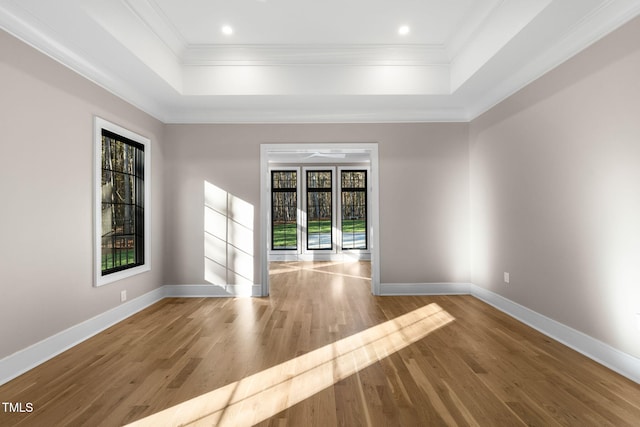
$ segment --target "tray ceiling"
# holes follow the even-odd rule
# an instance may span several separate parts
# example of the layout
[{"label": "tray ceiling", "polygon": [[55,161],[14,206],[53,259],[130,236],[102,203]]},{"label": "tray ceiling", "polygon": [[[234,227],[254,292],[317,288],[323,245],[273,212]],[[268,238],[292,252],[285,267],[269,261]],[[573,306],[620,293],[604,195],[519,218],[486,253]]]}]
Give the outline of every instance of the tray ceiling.
[{"label": "tray ceiling", "polygon": [[336,122],[469,121],[640,13],[640,0],[324,0],[59,0],[0,0],[0,27],[166,123],[259,122]]}]

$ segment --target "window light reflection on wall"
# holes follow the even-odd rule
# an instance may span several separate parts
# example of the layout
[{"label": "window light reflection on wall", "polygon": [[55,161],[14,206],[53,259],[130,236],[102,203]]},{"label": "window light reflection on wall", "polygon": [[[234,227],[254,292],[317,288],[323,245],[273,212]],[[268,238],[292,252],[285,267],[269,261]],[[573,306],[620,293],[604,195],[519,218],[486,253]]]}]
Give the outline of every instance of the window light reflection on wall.
[{"label": "window light reflection on wall", "polygon": [[254,280],[254,233],[253,229],[254,215],[254,207],[249,203],[206,181],[204,185],[204,279],[209,283],[223,287],[230,285],[252,285]]}]

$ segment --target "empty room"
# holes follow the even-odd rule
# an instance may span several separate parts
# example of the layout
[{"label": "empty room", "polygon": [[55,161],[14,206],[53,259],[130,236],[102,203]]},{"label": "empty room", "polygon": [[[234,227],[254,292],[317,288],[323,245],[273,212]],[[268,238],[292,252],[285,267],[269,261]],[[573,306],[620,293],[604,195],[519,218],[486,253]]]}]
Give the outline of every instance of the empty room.
[{"label": "empty room", "polygon": [[349,1],[271,0],[136,0],[90,1],[0,0],[0,335],[0,426],[573,426],[640,426],[640,0],[353,0]]}]

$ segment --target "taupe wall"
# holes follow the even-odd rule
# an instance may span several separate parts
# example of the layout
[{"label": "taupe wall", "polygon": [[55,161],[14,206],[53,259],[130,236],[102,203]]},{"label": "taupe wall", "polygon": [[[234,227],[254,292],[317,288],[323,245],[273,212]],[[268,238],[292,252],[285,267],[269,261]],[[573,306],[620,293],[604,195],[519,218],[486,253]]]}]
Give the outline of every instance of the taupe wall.
[{"label": "taupe wall", "polygon": [[[532,84],[470,124],[472,250],[472,270],[471,281],[635,356],[640,358],[640,331],[636,327],[636,313],[640,313],[640,82],[640,20],[635,20]],[[510,272],[510,285],[503,283],[504,271]]]},{"label": "taupe wall", "polygon": [[[0,198],[0,359],[74,325],[106,311],[120,304],[120,291],[126,289],[130,299],[148,292],[162,284],[162,202],[163,124],[8,35],[0,30]],[[152,185],[153,189],[152,248],[152,271],[126,280],[94,289],[92,271],[93,115],[98,115],[150,138],[152,142]]]},{"label": "taupe wall", "polygon": [[375,142],[379,143],[381,275],[382,283],[469,282],[468,221],[468,124],[306,124],[302,125],[167,125],[166,130],[166,155],[169,160],[165,169],[166,213],[165,280],[167,284],[204,284],[203,201],[203,185],[206,180],[255,206],[254,229],[254,283],[260,283],[259,213],[260,209],[260,143],[312,143]]}]

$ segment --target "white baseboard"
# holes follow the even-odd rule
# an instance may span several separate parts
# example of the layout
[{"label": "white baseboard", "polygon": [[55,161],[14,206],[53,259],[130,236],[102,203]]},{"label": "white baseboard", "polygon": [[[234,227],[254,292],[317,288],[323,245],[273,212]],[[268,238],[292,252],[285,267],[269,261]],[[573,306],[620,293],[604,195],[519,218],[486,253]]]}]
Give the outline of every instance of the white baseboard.
[{"label": "white baseboard", "polygon": [[257,284],[247,285],[222,285],[200,284],[194,285],[165,285],[165,296],[168,297],[260,297],[262,290],[261,285]]},{"label": "white baseboard", "polygon": [[567,346],[635,382],[640,384],[640,359],[612,347],[594,338],[514,302],[500,295],[479,286],[469,283],[387,283],[381,285],[381,295],[385,296],[398,295],[444,295],[469,294],[483,301],[514,318],[537,330],[547,336]]},{"label": "white baseboard", "polygon": [[420,295],[447,295],[470,294],[470,283],[458,283],[453,282],[449,283],[380,283],[380,296],[386,296]]},{"label": "white baseboard", "polygon": [[555,340],[573,349],[599,363],[640,384],[640,359],[612,347],[592,337],[505,298],[493,292],[476,285],[470,285],[471,295],[487,303]]},{"label": "white baseboard", "polygon": [[165,285],[139,297],[131,300],[92,318],[82,322],[15,353],[0,360],[0,385],[4,384],[9,381],[106,329],[166,297],[261,297],[261,285],[253,285],[227,285],[223,286],[211,285]]},{"label": "white baseboard", "polygon": [[99,315],[82,322],[56,334],[0,360],[0,385],[9,381],[87,339],[149,306],[159,301],[165,297],[165,289],[161,287],[148,293],[124,303]]},{"label": "white baseboard", "polygon": [[[122,304],[108,311],[43,340],[0,360],[0,385],[5,383],[100,332],[166,297],[224,297],[261,296],[261,285],[253,285],[165,285],[137,298]],[[487,303],[555,340],[560,342],[603,365],[640,384],[640,359],[616,349],[598,340],[529,309],[481,287],[468,283],[381,283],[381,295],[446,295],[469,294]]]}]

